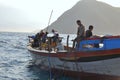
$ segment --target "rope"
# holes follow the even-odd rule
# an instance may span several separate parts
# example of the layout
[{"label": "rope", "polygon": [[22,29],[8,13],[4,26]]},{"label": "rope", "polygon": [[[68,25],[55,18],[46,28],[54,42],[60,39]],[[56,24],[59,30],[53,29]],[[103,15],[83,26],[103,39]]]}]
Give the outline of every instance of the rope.
[{"label": "rope", "polygon": [[[48,56],[49,68],[49,72],[50,80],[52,80],[52,73],[51,68],[50,55],[50,49],[49,50]],[[48,47],[50,48],[50,39],[48,39]]]}]

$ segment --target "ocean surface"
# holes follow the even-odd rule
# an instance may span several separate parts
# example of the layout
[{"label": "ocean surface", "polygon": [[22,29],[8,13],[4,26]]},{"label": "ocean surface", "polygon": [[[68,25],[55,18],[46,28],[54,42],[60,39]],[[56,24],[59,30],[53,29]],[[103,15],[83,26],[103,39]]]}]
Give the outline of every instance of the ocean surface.
[{"label": "ocean surface", "polygon": [[[49,77],[49,72],[47,71],[41,70],[39,67],[32,64],[32,59],[26,47],[27,47],[28,40],[28,36],[33,34],[27,33],[23,33],[7,32],[0,32],[0,80],[50,80]],[[56,80],[72,80],[74,79],[67,77],[62,77],[64,76],[60,77],[58,77],[60,78]],[[63,40],[65,40],[64,38]],[[66,35],[65,36],[66,38]],[[65,41],[64,42],[65,44]]]}]

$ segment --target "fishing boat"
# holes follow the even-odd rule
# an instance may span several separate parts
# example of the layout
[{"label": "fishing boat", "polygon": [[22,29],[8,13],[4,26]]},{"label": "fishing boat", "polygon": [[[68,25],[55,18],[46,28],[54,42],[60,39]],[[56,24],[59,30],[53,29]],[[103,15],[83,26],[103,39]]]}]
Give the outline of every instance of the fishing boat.
[{"label": "fishing boat", "polygon": [[[65,45],[64,46],[64,50],[56,50],[50,49],[50,43],[48,43],[48,49],[41,49],[38,47],[32,47],[32,46],[30,43],[27,47],[27,48],[31,55],[34,63],[37,65],[41,66],[42,69],[49,69],[49,68],[54,72],[60,71],[65,73],[67,75],[78,76],[82,74],[80,73],[88,73],[104,75],[113,76],[120,76],[120,41],[120,36],[108,36],[98,37],[88,38],[84,39],[78,43],[76,45],[74,49],[73,48],[69,46],[69,35],[66,42],[68,43]],[[49,42],[49,39],[48,40]]]}]

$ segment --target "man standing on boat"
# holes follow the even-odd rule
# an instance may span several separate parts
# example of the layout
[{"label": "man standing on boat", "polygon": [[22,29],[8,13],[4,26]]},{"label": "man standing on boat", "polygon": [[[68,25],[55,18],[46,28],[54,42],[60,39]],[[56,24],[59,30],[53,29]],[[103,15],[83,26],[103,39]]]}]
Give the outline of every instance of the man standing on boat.
[{"label": "man standing on boat", "polygon": [[54,49],[55,52],[55,47],[56,47],[58,42],[59,36],[58,32],[53,29],[52,30],[53,35],[52,38],[52,44],[51,45]]},{"label": "man standing on boat", "polygon": [[85,28],[83,24],[82,24],[80,20],[77,20],[76,22],[78,26],[77,32],[77,36],[73,42],[73,49],[75,45],[75,42],[77,42],[79,47],[79,43],[85,36]]}]

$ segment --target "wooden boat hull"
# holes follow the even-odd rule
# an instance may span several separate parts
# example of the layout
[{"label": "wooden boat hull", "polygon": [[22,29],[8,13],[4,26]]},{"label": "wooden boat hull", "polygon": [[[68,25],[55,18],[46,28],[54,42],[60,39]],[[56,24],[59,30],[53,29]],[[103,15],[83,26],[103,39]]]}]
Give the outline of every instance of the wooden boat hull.
[{"label": "wooden boat hull", "polygon": [[[40,65],[42,68],[47,69],[49,68],[49,66],[52,68],[50,69],[57,70],[66,71],[67,73],[72,72],[72,74],[75,74],[80,72],[96,74],[112,76],[114,75],[115,76],[120,76],[120,49],[108,50],[104,51],[90,52],[61,52],[56,53],[52,52],[48,52],[44,51],[36,50],[30,47],[28,47],[28,51],[29,50],[34,61],[36,65]],[[50,61],[51,66],[49,64]]]}]

